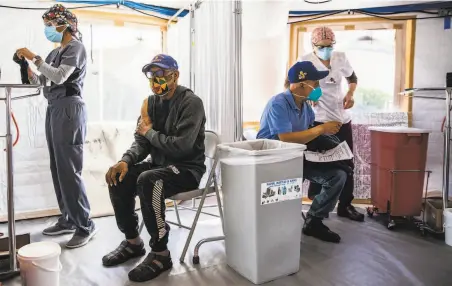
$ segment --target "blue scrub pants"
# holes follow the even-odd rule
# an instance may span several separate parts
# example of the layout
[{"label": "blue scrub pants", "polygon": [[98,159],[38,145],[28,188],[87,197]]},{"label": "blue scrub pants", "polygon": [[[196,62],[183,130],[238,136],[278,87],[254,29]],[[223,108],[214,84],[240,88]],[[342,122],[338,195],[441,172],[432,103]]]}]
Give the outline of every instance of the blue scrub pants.
[{"label": "blue scrub pants", "polygon": [[86,135],[87,114],[85,104],[81,98],[77,96],[69,96],[49,101],[48,108],[47,107],[45,129],[50,158],[50,167],[55,191],[60,210],[62,214],[57,223],[65,228],[76,228],[76,232],[82,235],[90,233],[94,225],[89,217],[90,211],[90,205],[87,197],[84,183],[82,178],[83,160],[83,146]]}]

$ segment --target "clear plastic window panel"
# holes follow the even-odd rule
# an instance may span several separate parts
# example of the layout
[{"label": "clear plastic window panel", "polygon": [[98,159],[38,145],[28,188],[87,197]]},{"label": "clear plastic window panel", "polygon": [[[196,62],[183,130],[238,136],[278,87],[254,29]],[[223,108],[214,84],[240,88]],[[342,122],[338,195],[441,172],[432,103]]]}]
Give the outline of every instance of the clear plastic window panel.
[{"label": "clear plastic window panel", "polygon": [[[345,52],[350,63],[354,69],[358,79],[358,87],[354,95],[355,101],[355,105],[350,111],[355,119],[361,113],[369,113],[387,111],[394,111],[395,70],[396,66],[395,43],[395,30],[390,29],[384,30],[361,30],[335,31],[336,39],[335,50]],[[306,53],[312,52],[311,40],[311,33],[308,32],[304,34],[304,42],[303,52]],[[345,96],[347,89],[347,81],[342,81],[343,85],[342,87]]]},{"label": "clear plastic window panel", "polygon": [[84,42],[87,49],[88,59],[88,69],[85,84],[84,97],[88,107],[89,122],[122,121],[135,121],[138,117],[142,102],[150,93],[149,81],[141,71],[143,66],[151,61],[154,56],[162,52],[162,38],[160,28],[148,25],[128,24],[121,26],[114,26],[110,23],[85,24],[80,27],[84,33]]}]

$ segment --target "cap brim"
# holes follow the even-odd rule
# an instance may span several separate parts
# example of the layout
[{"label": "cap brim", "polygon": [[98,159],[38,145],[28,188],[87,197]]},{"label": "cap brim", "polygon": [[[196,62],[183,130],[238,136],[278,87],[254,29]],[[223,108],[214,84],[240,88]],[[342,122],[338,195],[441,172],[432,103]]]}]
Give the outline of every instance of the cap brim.
[{"label": "cap brim", "polygon": [[173,68],[168,66],[160,63],[151,63],[146,65],[142,68],[142,72],[148,72],[150,71],[152,67],[158,67],[162,69],[173,70],[175,69]]},{"label": "cap brim", "polygon": [[329,72],[330,71],[318,71],[315,77],[316,78],[312,80],[320,80],[328,76]]}]

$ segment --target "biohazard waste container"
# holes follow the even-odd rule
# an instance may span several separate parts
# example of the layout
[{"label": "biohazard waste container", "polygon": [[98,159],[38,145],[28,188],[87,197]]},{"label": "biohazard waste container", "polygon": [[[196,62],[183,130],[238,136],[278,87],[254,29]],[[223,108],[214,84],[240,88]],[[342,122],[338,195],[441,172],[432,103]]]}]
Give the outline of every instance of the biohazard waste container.
[{"label": "biohazard waste container", "polygon": [[306,148],[305,145],[263,139],[239,142],[219,145],[222,187],[224,203],[225,240],[227,263],[240,274],[255,284],[261,284],[299,271],[300,255],[302,197],[303,167],[303,153]]},{"label": "biohazard waste container", "polygon": [[371,200],[373,205],[378,208],[379,213],[388,213],[393,216],[416,216],[420,215],[422,206],[422,197],[424,184],[429,131],[415,128],[401,127],[369,127],[371,135]]}]

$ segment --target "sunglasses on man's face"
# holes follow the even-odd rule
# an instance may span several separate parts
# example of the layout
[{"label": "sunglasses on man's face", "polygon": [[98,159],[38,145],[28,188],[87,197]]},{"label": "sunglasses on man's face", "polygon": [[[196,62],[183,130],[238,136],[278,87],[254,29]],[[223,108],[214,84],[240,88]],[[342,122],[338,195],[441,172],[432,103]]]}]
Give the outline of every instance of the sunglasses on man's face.
[{"label": "sunglasses on man's face", "polygon": [[156,71],[151,71],[145,72],[145,74],[148,79],[151,79],[157,77],[163,77],[168,76],[172,74],[171,72],[166,72],[162,70],[158,70]]}]

